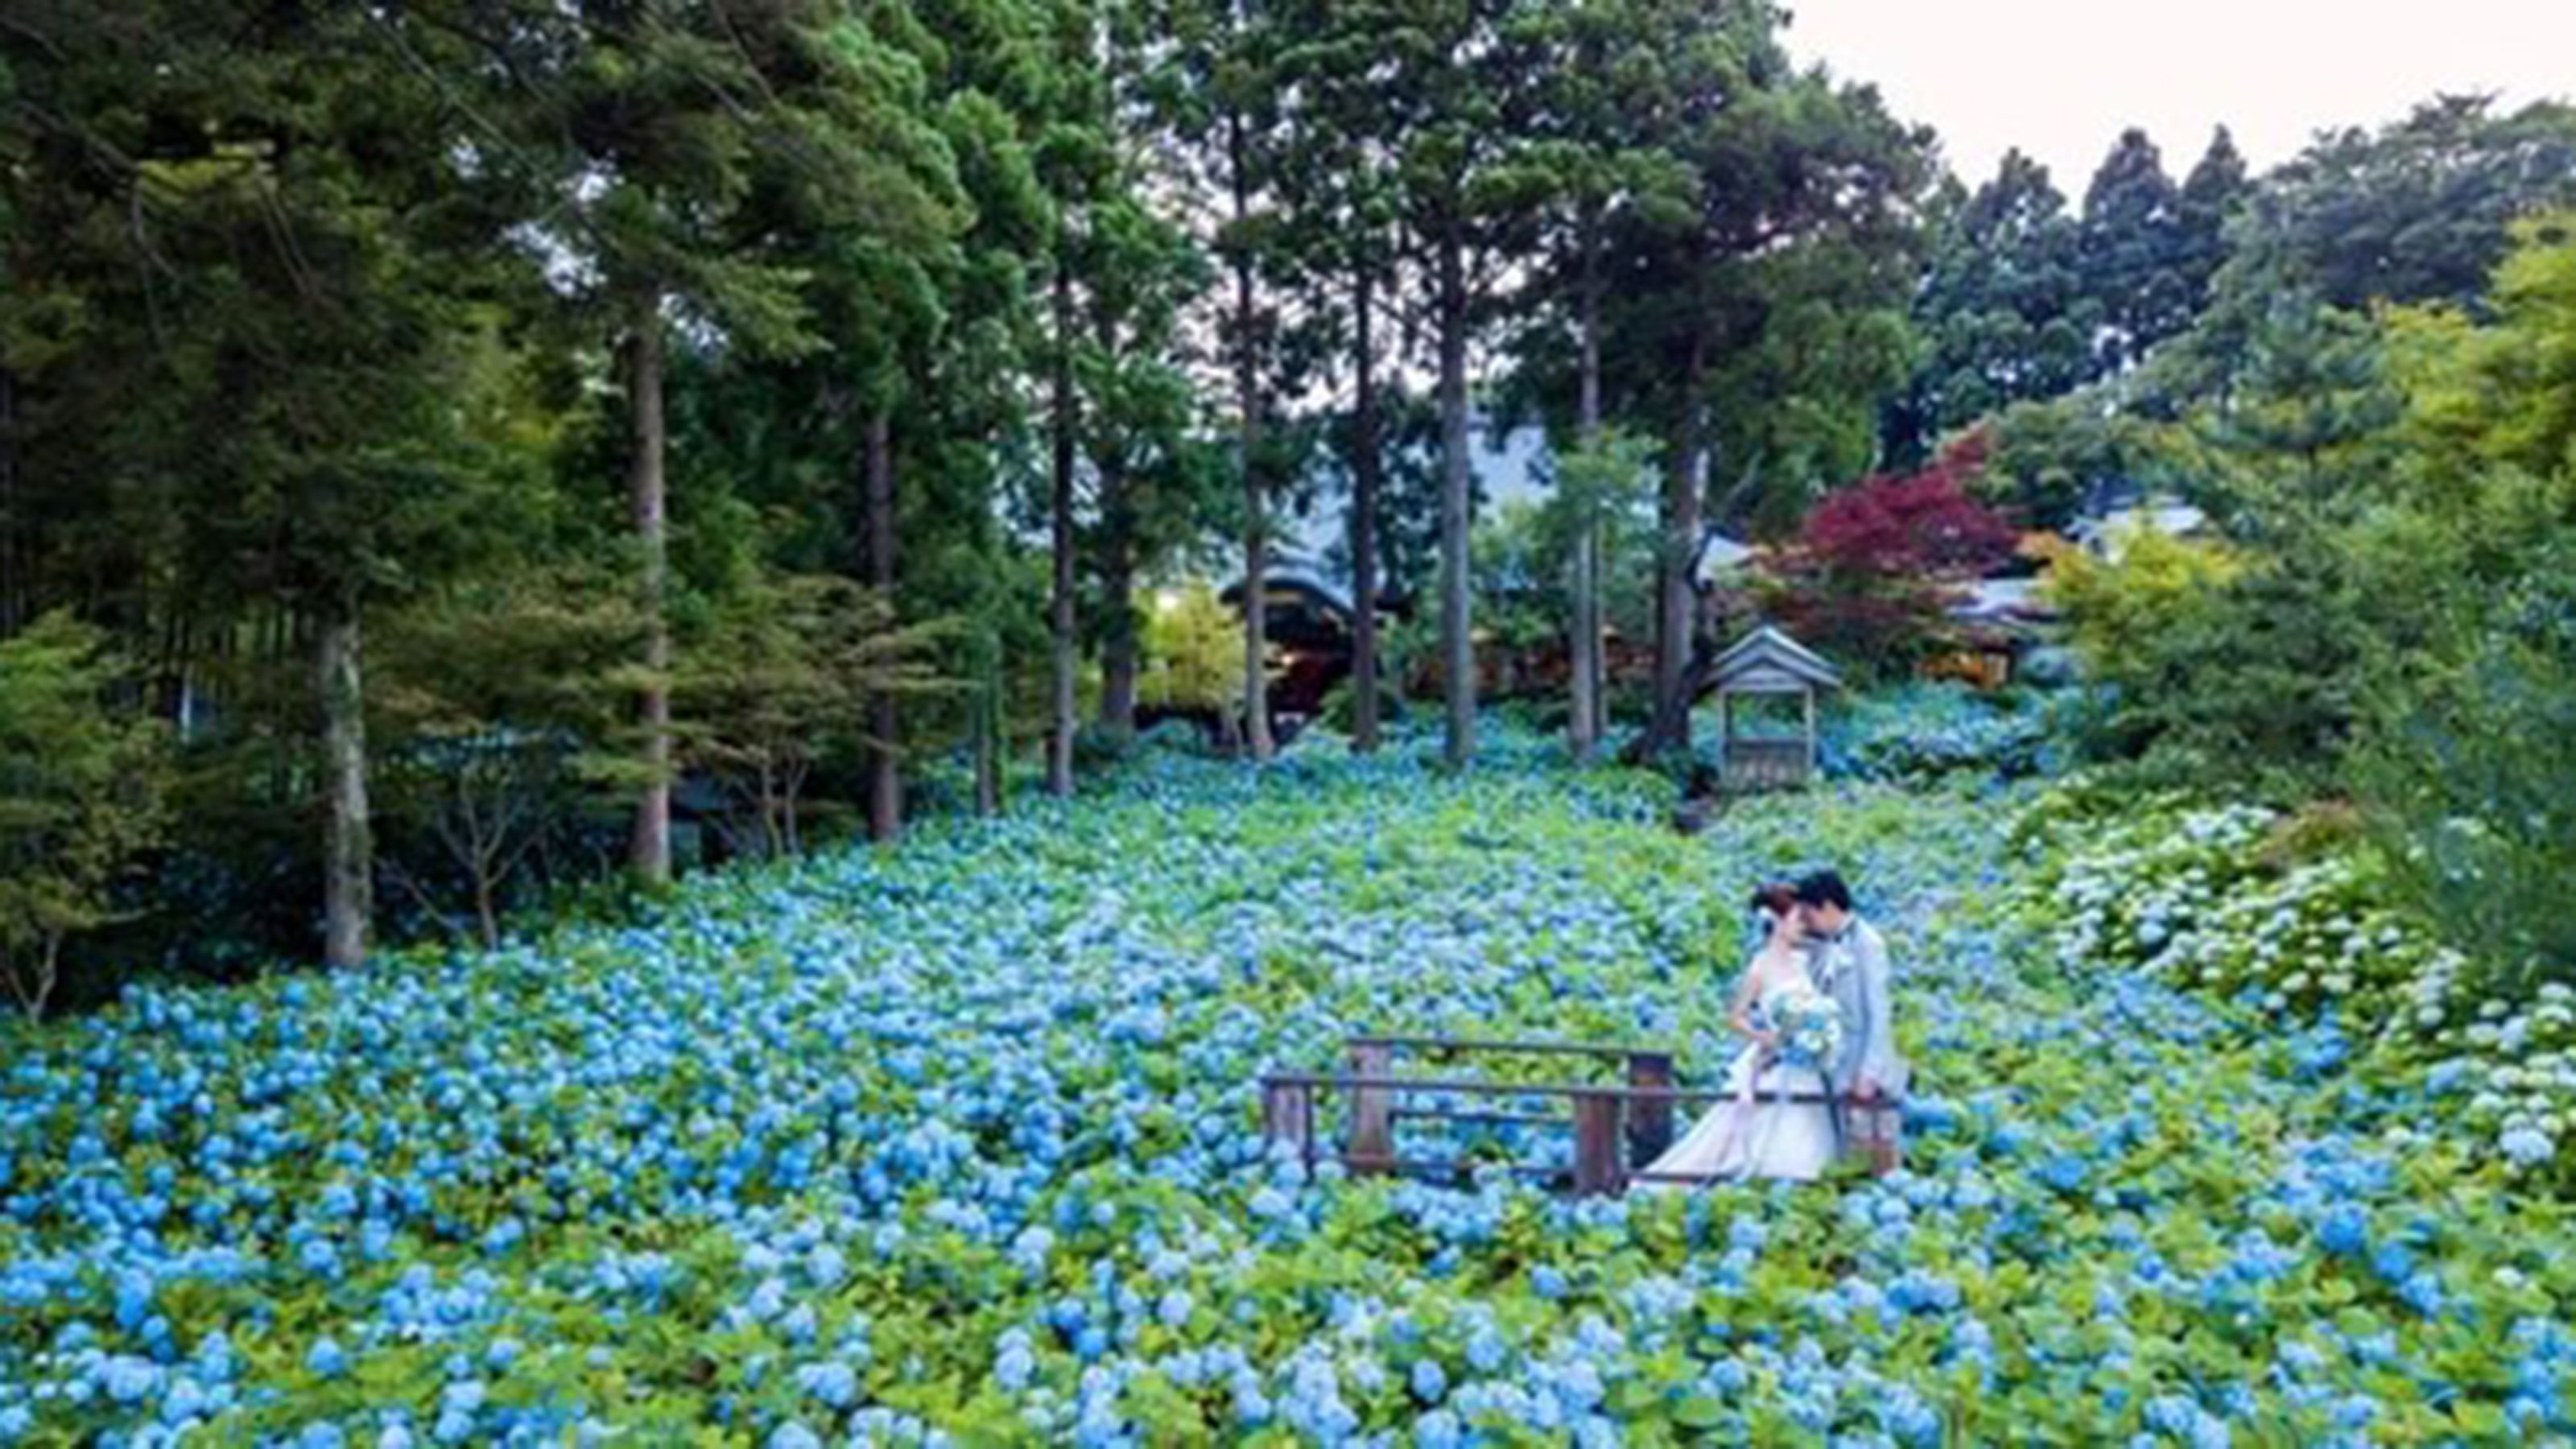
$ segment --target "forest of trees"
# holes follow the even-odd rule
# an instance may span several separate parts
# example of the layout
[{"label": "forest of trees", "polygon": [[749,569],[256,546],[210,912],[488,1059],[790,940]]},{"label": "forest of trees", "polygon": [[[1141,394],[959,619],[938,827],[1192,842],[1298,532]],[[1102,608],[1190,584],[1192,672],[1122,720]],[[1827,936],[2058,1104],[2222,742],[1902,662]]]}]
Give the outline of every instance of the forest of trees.
[{"label": "forest of trees", "polygon": [[[56,982],[67,938],[98,962],[216,972],[286,956],[355,964],[384,936],[496,938],[511,910],[619,881],[661,884],[692,860],[785,854],[834,831],[891,841],[923,807],[999,810],[1024,779],[1054,793],[1135,737],[1148,654],[1173,637],[1259,681],[1269,654],[1257,581],[1238,630],[1154,628],[1153,591],[1195,576],[1262,578],[1288,522],[1327,493],[1346,516],[1353,595],[1407,600],[1453,765],[1475,751],[1475,623],[1506,568],[1569,644],[1571,746],[1592,752],[1614,717],[1601,623],[1632,609],[1655,664],[1625,721],[1641,754],[1688,745],[1696,547],[1709,527],[1785,540],[1842,484],[1931,461],[1974,428],[1983,500],[2023,527],[2055,527],[2104,482],[2221,477],[2175,430],[2272,399],[2322,434],[2263,445],[2312,452],[2372,423],[2334,380],[2402,306],[2481,328],[2519,222],[2576,200],[2576,114],[2445,99],[2389,126],[2333,134],[2258,177],[2221,132],[2179,180],[2144,133],[2121,135],[2077,206],[2023,155],[1971,189],[1868,87],[1792,61],[1775,8],[1707,0],[1239,5],[1188,0],[427,0],[396,6],[278,6],[246,0],[31,0],[0,25],[0,748],[12,811],[0,824],[0,966],[68,1001],[106,982]],[[1469,440],[1491,418],[1543,425],[1554,454],[1554,513],[1513,548],[1478,511]],[[1375,748],[1405,673],[1362,609],[1349,720],[1355,748]],[[1237,683],[1243,752],[1273,751],[1263,690]]]}]

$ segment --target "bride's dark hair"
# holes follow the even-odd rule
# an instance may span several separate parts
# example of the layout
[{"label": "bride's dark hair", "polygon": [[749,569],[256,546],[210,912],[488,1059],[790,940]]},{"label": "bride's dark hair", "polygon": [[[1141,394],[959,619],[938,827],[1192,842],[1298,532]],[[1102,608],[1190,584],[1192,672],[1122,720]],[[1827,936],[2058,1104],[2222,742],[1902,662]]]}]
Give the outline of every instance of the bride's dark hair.
[{"label": "bride's dark hair", "polygon": [[1798,905],[1798,897],[1795,888],[1789,884],[1775,882],[1762,885],[1754,891],[1751,901],[1752,908],[1769,910],[1776,916],[1785,917]]}]

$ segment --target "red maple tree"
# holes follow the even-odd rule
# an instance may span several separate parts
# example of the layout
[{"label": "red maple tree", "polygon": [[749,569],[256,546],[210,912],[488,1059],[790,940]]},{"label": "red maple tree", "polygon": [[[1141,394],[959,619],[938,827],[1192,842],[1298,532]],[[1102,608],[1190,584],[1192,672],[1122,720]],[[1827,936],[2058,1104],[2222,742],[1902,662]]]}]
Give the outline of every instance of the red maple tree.
[{"label": "red maple tree", "polygon": [[1947,612],[1962,584],[1985,576],[2011,558],[2019,535],[2005,519],[1970,496],[1969,485],[1986,467],[1989,441],[1981,429],[1954,441],[1923,469],[1907,475],[1875,475],[1826,495],[1809,511],[1794,539],[1773,558],[1771,607],[1786,625],[1816,646],[1881,670],[1901,668],[1955,641],[1956,633]]}]

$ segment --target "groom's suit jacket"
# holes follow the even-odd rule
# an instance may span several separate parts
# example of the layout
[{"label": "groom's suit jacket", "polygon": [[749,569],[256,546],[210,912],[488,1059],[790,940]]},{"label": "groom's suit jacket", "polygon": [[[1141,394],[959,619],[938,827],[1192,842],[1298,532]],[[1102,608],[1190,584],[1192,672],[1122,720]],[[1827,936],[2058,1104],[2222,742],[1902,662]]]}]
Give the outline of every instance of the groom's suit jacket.
[{"label": "groom's suit jacket", "polygon": [[1891,1093],[1903,1090],[1907,1072],[1894,1044],[1891,973],[1884,939],[1867,921],[1854,918],[1839,935],[1813,942],[1810,973],[1817,986],[1839,1004],[1844,1024],[1843,1041],[1830,1079],[1836,1093],[1850,1093],[1864,1076]]}]

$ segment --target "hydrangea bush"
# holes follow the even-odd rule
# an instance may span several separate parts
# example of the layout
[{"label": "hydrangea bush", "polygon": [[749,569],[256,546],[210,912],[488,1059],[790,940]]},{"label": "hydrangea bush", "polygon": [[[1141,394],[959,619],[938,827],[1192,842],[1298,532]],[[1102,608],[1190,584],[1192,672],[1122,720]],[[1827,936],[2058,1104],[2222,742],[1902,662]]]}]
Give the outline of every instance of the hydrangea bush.
[{"label": "hydrangea bush", "polygon": [[2054,708],[2045,697],[1984,693],[1962,684],[1916,682],[1838,703],[1826,716],[1820,732],[1820,763],[1830,777],[1875,781],[1922,780],[1956,772],[2019,777],[2053,770],[2063,749],[2051,725]]},{"label": "hydrangea bush", "polygon": [[2301,823],[2259,806],[2201,804],[2176,794],[2121,801],[2077,782],[2042,794],[2026,806],[2014,828],[2028,864],[2013,893],[2019,915],[2044,935],[2054,959],[2073,976],[2122,968],[2231,999],[2267,1034],[2292,1024],[2325,1023],[2338,1033],[2322,1050],[2345,1052],[2344,1034],[2361,1039],[2364,1069],[2421,1097],[2420,1110],[2392,1116],[2392,1132],[2439,1126],[2475,1144],[2533,1188],[2576,1183],[2576,991],[2561,985],[2540,986],[2528,1001],[2483,993],[2469,954],[2394,907],[2373,862],[2349,844],[2285,851]]},{"label": "hydrangea bush", "polygon": [[[1504,738],[1474,773],[1448,777],[1409,754],[1362,763],[1302,750],[1269,771],[1150,759],[1105,793],[869,850],[693,880],[650,922],[572,926],[489,953],[396,956],[362,976],[282,978],[231,990],[141,989],[96,1018],[0,1041],[0,1443],[353,1445],[1255,1443],[1414,1445],[1631,1442],[2440,1444],[2569,1434],[2576,1258],[2562,1213],[2485,1162],[2387,1137],[2412,1098],[2334,1060],[2331,1024],[2269,1027],[2103,941],[2080,979],[2058,969],[2056,929],[2006,906],[2010,808],[1980,791],[1847,786],[1735,808],[1688,840],[1662,826],[1667,787],[1641,774],[1563,771],[1546,745]],[[1903,1044],[1918,1066],[1908,1171],[1890,1179],[1565,1201],[1501,1172],[1460,1186],[1311,1175],[1258,1137],[1256,1075],[1328,1064],[1359,1029],[1667,1041],[1704,1083],[1731,1053],[1723,1019],[1747,883],[1827,860],[1854,877],[1901,963]]]}]

